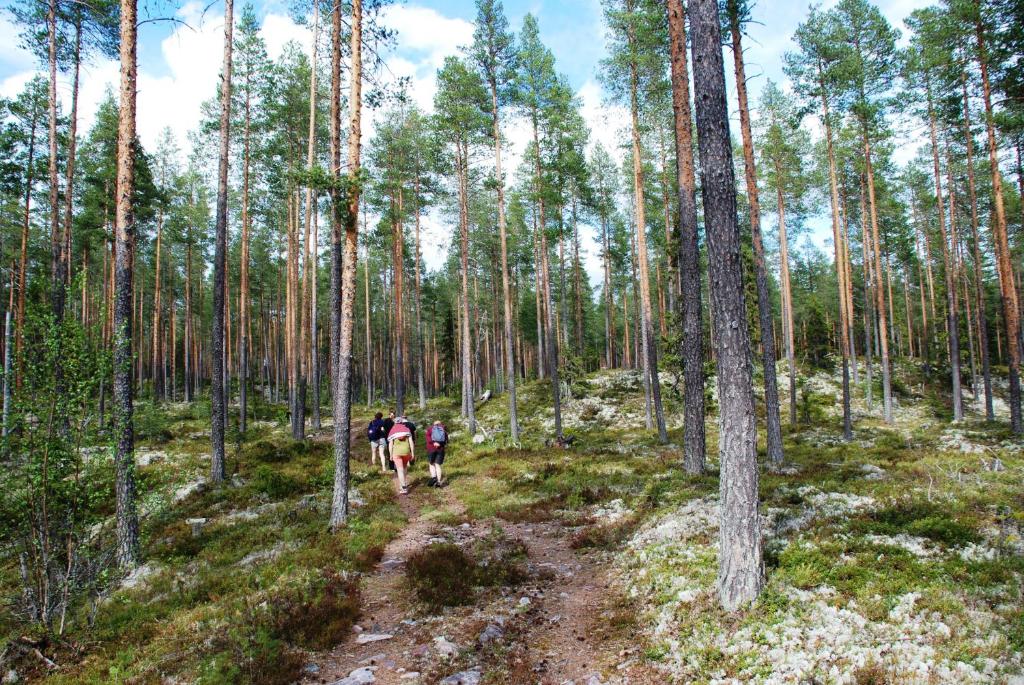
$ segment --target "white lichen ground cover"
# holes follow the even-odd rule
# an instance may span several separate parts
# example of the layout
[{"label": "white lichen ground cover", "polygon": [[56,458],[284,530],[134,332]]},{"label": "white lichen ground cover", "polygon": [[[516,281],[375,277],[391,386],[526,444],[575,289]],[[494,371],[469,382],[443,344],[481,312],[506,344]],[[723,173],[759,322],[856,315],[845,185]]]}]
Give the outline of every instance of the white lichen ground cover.
[{"label": "white lichen ground cover", "polygon": [[[1016,683],[1024,669],[1024,659],[1006,637],[1020,621],[1020,573],[1013,573],[1007,585],[990,588],[959,588],[925,573],[915,589],[915,564],[956,566],[1019,552],[1013,545],[993,538],[992,528],[982,528],[985,538],[977,543],[946,545],[912,534],[860,534],[844,529],[849,518],[867,514],[900,501],[888,491],[885,501],[867,494],[823,491],[811,486],[792,488],[782,485],[778,494],[800,501],[796,506],[764,506],[761,519],[767,548],[787,559],[817,558],[843,578],[863,578],[863,587],[841,591],[821,580],[811,561],[796,563],[785,571],[769,568],[767,589],[758,604],[743,617],[730,617],[716,609],[718,502],[713,496],[692,500],[650,518],[629,540],[618,560],[620,584],[639,605],[652,656],[673,682],[849,683],[866,682],[919,683]],[[887,568],[906,563],[909,579],[887,579]],[[840,550],[830,561],[813,555]],[[870,568],[873,557],[879,561],[877,572]]]}]

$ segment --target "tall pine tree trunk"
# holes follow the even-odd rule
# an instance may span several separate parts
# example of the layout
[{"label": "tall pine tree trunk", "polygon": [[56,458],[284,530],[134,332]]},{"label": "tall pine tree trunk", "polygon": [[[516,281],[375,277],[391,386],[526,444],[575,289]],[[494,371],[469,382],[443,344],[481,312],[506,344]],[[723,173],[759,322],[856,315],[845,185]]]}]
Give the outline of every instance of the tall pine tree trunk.
[{"label": "tall pine tree trunk", "polygon": [[498,220],[501,260],[501,269],[504,315],[503,329],[504,337],[504,357],[509,409],[510,438],[516,444],[519,439],[519,430],[517,408],[515,351],[513,333],[513,307],[509,276],[504,178],[502,168],[500,117],[496,82],[491,80],[490,84],[495,160],[495,170],[497,189]]},{"label": "tall pine tree trunk", "polygon": [[[942,244],[947,311],[948,347],[950,365],[953,409],[953,421],[959,421],[963,419],[960,365],[959,320],[957,309],[955,253],[955,241],[951,250],[946,228],[946,220],[942,186],[935,118],[930,80],[926,74],[930,139],[932,154],[934,179],[940,237]],[[950,206],[950,217],[951,227],[954,220],[954,208]],[[954,191],[951,186],[948,190],[952,201]]]},{"label": "tall pine tree trunk", "polygon": [[[362,0],[352,0],[351,11],[350,76],[348,162],[348,175],[345,199],[347,205],[344,216],[345,233],[342,254],[342,277],[340,285],[340,304],[337,361],[338,372],[334,402],[334,438],[335,458],[334,485],[330,523],[331,529],[336,529],[348,522],[349,502],[351,435],[352,375],[353,366],[352,343],[353,337],[355,282],[357,258],[361,129],[362,55]],[[340,16],[336,16],[333,35],[336,53],[340,48]]]},{"label": "tall pine tree trunk", "polygon": [[[846,232],[840,225],[839,195],[829,100],[821,64],[818,64],[819,86],[822,103],[822,115],[825,131],[825,137],[829,171],[831,211],[835,258],[840,298],[847,292],[849,274],[844,265],[843,239],[840,231]],[[840,317],[842,362],[843,418],[843,436],[846,441],[852,440],[852,422],[850,402],[850,376],[851,334],[852,320],[848,319],[846,311],[840,304]]]},{"label": "tall pine tree trunk", "polygon": [[977,199],[974,164],[974,140],[970,128],[970,111],[966,80],[966,72],[961,77],[964,125],[964,139],[966,148],[968,188],[971,214],[972,252],[975,277],[975,308],[978,325],[978,343],[980,351],[984,392],[985,417],[987,421],[994,421],[994,416],[989,349],[988,328],[984,290],[984,275],[982,267]]},{"label": "tall pine tree trunk", "polygon": [[225,440],[227,417],[226,389],[224,385],[225,373],[225,327],[227,232],[228,172],[230,134],[233,0],[225,0],[224,48],[221,89],[220,142],[218,168],[218,188],[215,223],[215,246],[213,276],[213,316],[211,350],[212,357],[211,410],[211,480],[218,483],[226,477]]},{"label": "tall pine tree trunk", "polygon": [[992,237],[995,250],[1009,362],[1009,400],[1012,431],[1017,434],[1024,433],[1021,412],[1020,360],[1020,335],[1018,298],[1014,282],[1007,231],[1007,220],[1002,188],[1002,179],[999,163],[988,71],[988,60],[984,29],[979,18],[976,24],[977,58],[981,70],[991,177],[993,206]]},{"label": "tall pine tree trunk", "polygon": [[117,187],[115,217],[116,254],[114,267],[115,285],[115,300],[113,310],[114,376],[114,432],[117,442],[115,461],[116,526],[116,556],[119,567],[126,569],[136,566],[140,558],[138,521],[136,506],[133,412],[131,300],[132,292],[135,228],[133,200],[135,178],[137,13],[135,0],[120,0],[120,100],[117,148]]},{"label": "tall pine tree trunk", "polygon": [[682,322],[681,350],[684,378],[684,468],[691,473],[700,473],[704,470],[705,454],[705,427],[702,308],[701,281],[696,204],[692,130],[690,107],[685,18],[682,0],[668,0],[668,20],[670,37],[671,73],[676,150],[678,191],[679,252],[678,260]]},{"label": "tall pine tree trunk", "polygon": [[[630,65],[630,85],[633,173],[639,278],[640,283],[641,327],[645,371],[651,387],[651,398],[660,442],[664,443],[668,440],[661,395],[657,356],[657,342],[654,335],[652,313],[646,232],[646,217],[644,197],[644,176],[642,163],[639,124],[638,81],[638,66],[635,62]],[[631,31],[629,39],[632,44],[636,40]]]},{"label": "tall pine tree trunk", "polygon": [[739,11],[736,5],[738,0],[729,0],[728,6],[734,63],[734,70],[739,108],[747,195],[749,206],[758,306],[765,394],[767,455],[769,463],[777,467],[783,462],[783,455],[775,358],[774,322],[764,259],[764,250],[760,222],[759,196],[747,94]]},{"label": "tall pine tree trunk", "polygon": [[735,611],[755,601],[764,583],[760,521],[758,510],[758,477],[750,341],[746,314],[733,165],[717,1],[711,0],[690,0],[690,11],[697,127],[709,258],[713,318],[715,322],[720,406],[720,500],[721,512],[718,584],[720,603],[726,611]]}]

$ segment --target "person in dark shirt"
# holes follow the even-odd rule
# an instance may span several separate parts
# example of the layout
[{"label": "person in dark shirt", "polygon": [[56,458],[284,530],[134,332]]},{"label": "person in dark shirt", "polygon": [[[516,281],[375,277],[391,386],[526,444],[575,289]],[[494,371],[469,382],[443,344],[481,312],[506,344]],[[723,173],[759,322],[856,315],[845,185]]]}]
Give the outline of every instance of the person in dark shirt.
[{"label": "person in dark shirt", "polygon": [[367,430],[367,434],[371,452],[371,465],[377,463],[378,455],[383,473],[388,470],[387,441],[388,429],[385,428],[385,423],[381,412],[377,412],[374,418],[369,424]]}]

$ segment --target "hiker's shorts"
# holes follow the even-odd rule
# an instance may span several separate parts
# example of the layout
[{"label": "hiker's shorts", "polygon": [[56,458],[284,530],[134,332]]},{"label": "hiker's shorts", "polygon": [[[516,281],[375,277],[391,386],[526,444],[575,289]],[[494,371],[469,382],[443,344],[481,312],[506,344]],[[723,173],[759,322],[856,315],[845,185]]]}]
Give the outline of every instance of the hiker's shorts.
[{"label": "hiker's shorts", "polygon": [[387,448],[387,442],[386,438],[382,438],[377,440],[370,440],[370,446],[378,448]]},{"label": "hiker's shorts", "polygon": [[428,453],[428,463],[432,465],[440,465],[444,463],[445,455],[444,449],[443,449]]}]

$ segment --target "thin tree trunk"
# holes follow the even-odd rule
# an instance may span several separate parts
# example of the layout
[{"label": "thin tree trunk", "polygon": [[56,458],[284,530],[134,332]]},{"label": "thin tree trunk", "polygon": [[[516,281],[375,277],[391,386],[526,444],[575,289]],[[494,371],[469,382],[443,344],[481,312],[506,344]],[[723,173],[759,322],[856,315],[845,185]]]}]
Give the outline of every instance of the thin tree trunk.
[{"label": "thin tree trunk", "polygon": [[758,304],[765,397],[767,458],[770,464],[776,467],[782,464],[783,454],[777,382],[773,316],[766,272],[760,222],[759,194],[748,103],[739,11],[736,5],[737,0],[729,0],[730,27],[743,150],[746,186],[749,208]]},{"label": "thin tree trunk", "polygon": [[543,180],[540,158],[540,147],[537,112],[535,110],[531,116],[533,131],[534,147],[536,151],[535,164],[535,180],[538,203],[540,242],[539,248],[543,294],[542,301],[545,311],[546,330],[544,335],[545,355],[547,362],[547,371],[552,388],[554,424],[556,439],[562,439],[563,435],[562,428],[560,387],[558,361],[557,330],[553,311],[548,252]]},{"label": "thin tree trunk", "polygon": [[[346,193],[347,211],[344,217],[345,239],[342,257],[341,307],[339,322],[338,372],[334,402],[335,425],[334,430],[335,465],[334,486],[330,524],[334,530],[347,523],[349,512],[349,468],[351,445],[351,421],[353,309],[357,260],[360,154],[361,135],[362,49],[362,0],[352,0],[350,76],[348,162],[348,175]],[[340,10],[335,9],[335,23],[332,38],[336,57],[340,57]],[[340,66],[340,61],[331,63]]]},{"label": "thin tree trunk", "polygon": [[225,329],[228,173],[230,134],[233,0],[225,0],[224,43],[221,89],[220,138],[215,236],[212,339],[211,430],[212,451],[211,460],[211,479],[214,483],[223,481],[226,475],[225,450],[225,434],[227,422],[227,411],[224,381],[225,377]]},{"label": "thin tree trunk", "polygon": [[[31,213],[31,197],[34,179],[34,160],[37,118],[37,110],[33,103],[31,119],[26,175],[24,218],[22,226],[20,255],[18,273],[18,298],[17,309],[15,351],[20,360],[22,351],[26,298],[27,276],[27,255]],[[18,373],[17,386],[21,388],[22,376]],[[103,227],[106,228],[106,216]]]},{"label": "thin tree trunk", "polygon": [[[784,193],[780,183],[776,188],[780,253],[780,277],[782,293],[783,329],[789,377],[789,403],[790,425],[795,428],[797,423],[795,348],[793,321],[792,293],[788,260],[788,247]],[[776,159],[776,178],[782,178],[781,162]]]},{"label": "thin tree trunk", "polygon": [[[653,328],[646,233],[646,216],[644,198],[644,178],[641,155],[639,123],[638,82],[637,65],[634,61],[630,66],[630,90],[632,141],[632,153],[638,262],[640,286],[641,320],[641,331],[644,350],[645,368],[651,387],[653,408],[660,442],[666,443],[668,439],[661,396],[657,356],[657,349]],[[629,41],[632,45],[636,39],[630,28]]]},{"label": "thin tree trunk", "polygon": [[704,469],[706,444],[705,431],[702,306],[700,264],[696,208],[695,181],[686,40],[685,18],[682,0],[667,0],[670,39],[671,71],[678,191],[679,252],[678,260],[682,322],[681,350],[684,378],[684,444],[683,467],[689,473],[701,473]]},{"label": "thin tree trunk", "polygon": [[720,425],[728,428],[720,433],[720,493],[721,511],[718,584],[720,602],[726,611],[735,611],[755,601],[764,583],[760,522],[758,511],[758,480],[754,404],[749,331],[747,325],[733,167],[718,8],[715,0],[691,0],[689,7],[694,68],[697,126],[709,257],[712,303],[712,316],[716,320]]},{"label": "thin tree trunk", "polygon": [[[954,241],[951,251],[950,239],[947,235],[936,127],[930,80],[926,74],[928,105],[929,125],[939,229],[942,246],[946,292],[948,343],[952,390],[953,420],[958,421],[963,419],[960,365],[959,322],[957,307],[955,253],[956,246]],[[954,219],[954,208],[950,205],[950,222],[951,232]],[[948,190],[952,204],[954,190],[951,185]]]},{"label": "thin tree trunk", "polygon": [[426,405],[425,373],[424,368],[425,363],[421,298],[421,249],[420,234],[421,230],[420,193],[420,179],[419,158],[417,154],[416,176],[414,181],[415,213],[415,245],[414,292],[416,324],[417,372],[418,400],[419,411],[425,411]]},{"label": "thin tree trunk", "polygon": [[970,126],[970,112],[966,81],[966,72],[961,77],[963,99],[964,137],[966,147],[968,188],[971,213],[972,247],[975,278],[975,308],[978,325],[978,343],[980,351],[984,391],[985,415],[987,421],[994,421],[994,413],[989,352],[988,326],[984,293],[984,276],[982,266],[973,149],[974,141]]},{"label": "thin tree trunk", "polygon": [[[831,211],[836,268],[841,299],[847,288],[847,272],[843,265],[843,245],[839,217],[839,197],[829,101],[821,65],[819,63],[818,68],[819,81],[829,172]],[[852,440],[852,423],[850,403],[850,376],[849,369],[850,351],[850,327],[852,322],[847,319],[846,312],[840,304],[841,349],[842,353],[843,425],[843,440]],[[870,374],[870,361],[867,366]]]},{"label": "thin tree trunk", "polygon": [[489,84],[490,88],[492,111],[492,127],[494,140],[495,170],[497,191],[498,219],[501,259],[501,273],[504,315],[503,329],[504,335],[504,357],[509,409],[510,438],[514,444],[519,442],[519,430],[517,410],[516,373],[513,333],[513,306],[511,294],[508,260],[507,232],[504,179],[502,169],[500,115],[497,94],[497,83],[492,78]]},{"label": "thin tree trunk", "polygon": [[82,42],[82,9],[77,6],[74,10],[75,16],[75,42],[73,52],[73,68],[71,102],[71,108],[69,118],[68,143],[66,168],[63,246],[64,268],[64,288],[69,285],[71,277],[71,262],[74,196],[73,192],[77,144],[78,105]]},{"label": "thin tree trunk", "polygon": [[988,60],[983,27],[979,18],[976,24],[977,56],[982,78],[993,199],[994,219],[991,225],[998,272],[1009,362],[1009,400],[1012,431],[1017,434],[1024,433],[1021,414],[1019,306],[1016,290],[1014,286],[1010,251],[1007,233],[1007,222],[1002,187],[1002,180],[999,163],[988,71]]}]

